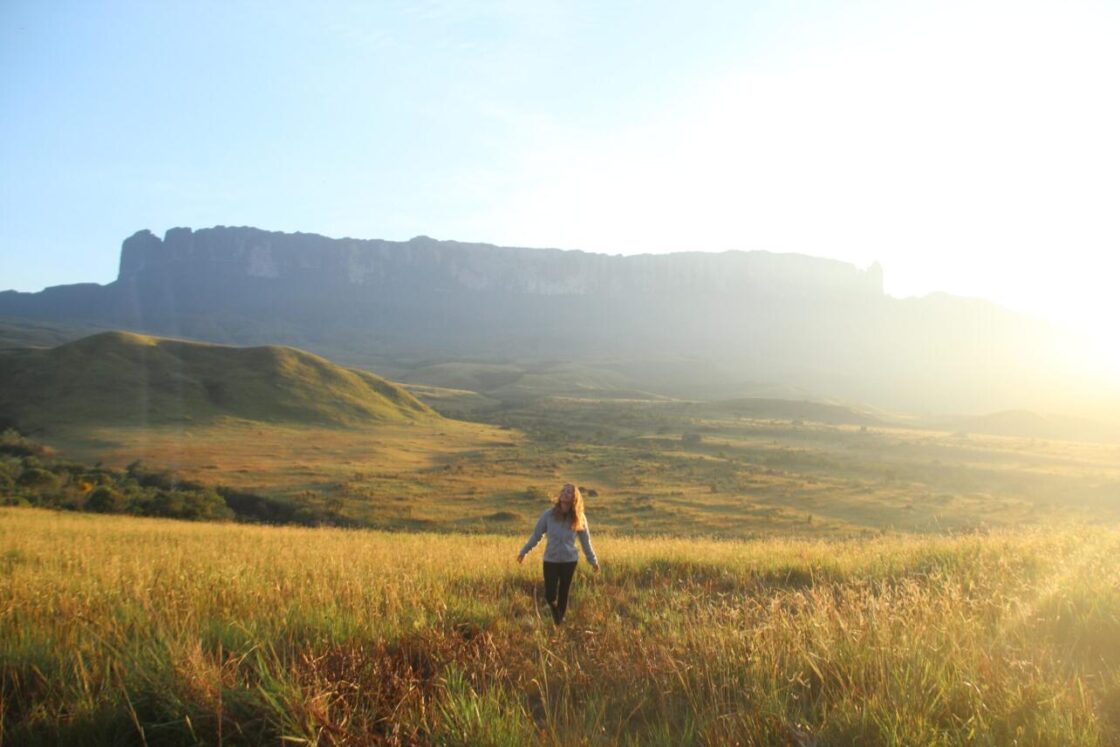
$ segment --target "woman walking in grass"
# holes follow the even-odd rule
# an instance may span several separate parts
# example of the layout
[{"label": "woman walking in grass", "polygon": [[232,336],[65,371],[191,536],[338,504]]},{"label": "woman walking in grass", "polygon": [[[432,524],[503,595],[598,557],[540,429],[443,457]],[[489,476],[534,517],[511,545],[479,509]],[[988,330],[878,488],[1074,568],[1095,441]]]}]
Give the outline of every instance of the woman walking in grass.
[{"label": "woman walking in grass", "polygon": [[599,573],[599,564],[591,544],[582,495],[574,484],[565,484],[561,490],[556,503],[541,515],[532,534],[517,556],[518,563],[523,563],[525,557],[538,543],[546,533],[548,538],[543,561],[545,597],[551,609],[555,624],[561,623],[565,614],[571,582],[578,560],[578,551],[575,544],[578,537],[585,556],[595,572]]}]

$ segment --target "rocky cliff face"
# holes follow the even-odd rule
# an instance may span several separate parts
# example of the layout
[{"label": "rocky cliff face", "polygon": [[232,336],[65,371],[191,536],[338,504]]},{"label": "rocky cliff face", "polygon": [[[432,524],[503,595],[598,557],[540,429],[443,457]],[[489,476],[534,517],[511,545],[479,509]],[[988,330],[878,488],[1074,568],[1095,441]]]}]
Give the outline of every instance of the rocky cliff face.
[{"label": "rocky cliff face", "polygon": [[[345,362],[392,372],[424,359],[611,361],[626,366],[636,386],[656,386],[665,362],[693,367],[698,381],[718,369],[734,372],[732,379],[791,383],[822,396],[838,396],[888,406],[974,411],[998,409],[1005,394],[1008,406],[1021,406],[1014,391],[1040,390],[1052,370],[1054,337],[1038,324],[988,304],[942,296],[902,301],[883,295],[881,270],[799,255],[741,252],[619,256],[462,243],[419,237],[407,242],[343,239],[219,226],[204,230],[172,229],[161,239],[143,230],[123,242],[118,280],[106,286],[83,285],[52,288],[36,294],[0,292],[0,315],[99,324],[163,335],[237,344],[290,344]],[[734,380],[720,392],[734,394]]]},{"label": "rocky cliff face", "polygon": [[186,274],[200,280],[221,275],[223,282],[235,277],[272,280],[296,278],[335,285],[375,289],[390,283],[423,278],[429,288],[551,296],[634,293],[643,294],[734,294],[777,285],[810,291],[882,295],[882,273],[877,265],[865,271],[845,263],[796,255],[780,255],[763,252],[685,253],[662,255],[614,256],[571,251],[512,248],[418,237],[406,242],[371,240],[331,239],[311,234],[284,234],[248,228],[219,227],[194,231],[182,227],[169,230],[162,241],[145,229],[123,243],[118,282],[153,274]]}]

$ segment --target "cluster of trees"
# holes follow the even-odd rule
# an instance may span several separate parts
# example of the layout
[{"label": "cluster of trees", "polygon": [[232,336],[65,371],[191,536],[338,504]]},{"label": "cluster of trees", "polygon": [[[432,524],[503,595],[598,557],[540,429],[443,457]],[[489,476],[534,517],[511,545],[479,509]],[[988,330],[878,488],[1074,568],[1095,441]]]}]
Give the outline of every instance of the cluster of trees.
[{"label": "cluster of trees", "polygon": [[120,470],[107,468],[100,465],[89,466],[57,459],[51,449],[9,429],[0,434],[0,505],[24,505],[59,509],[195,520],[233,520],[285,524],[353,526],[355,522],[335,512],[311,506],[301,506],[277,499],[222,487],[212,487],[182,479],[170,471],[149,469],[137,461]]}]

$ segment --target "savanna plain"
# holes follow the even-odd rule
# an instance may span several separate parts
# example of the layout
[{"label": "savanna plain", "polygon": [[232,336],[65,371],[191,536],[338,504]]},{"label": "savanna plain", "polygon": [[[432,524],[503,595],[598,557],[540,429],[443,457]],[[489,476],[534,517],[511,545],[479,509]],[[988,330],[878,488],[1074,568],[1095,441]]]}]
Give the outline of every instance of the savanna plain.
[{"label": "savanna plain", "polygon": [[[1120,446],[916,427],[824,405],[747,401],[715,403],[553,396],[497,403],[476,395],[427,387],[416,392],[445,417],[369,428],[225,420],[56,430],[49,442],[60,457],[113,470],[141,463],[201,484],[222,486],[316,509],[346,526],[305,527],[186,521],[75,512],[91,489],[89,473],[56,472],[54,510],[17,505],[0,509],[0,738],[6,744],[979,744],[1118,744],[1120,729]],[[602,574],[578,573],[566,623],[554,627],[539,596],[539,550],[521,567],[513,559],[535,519],[564,480],[583,486]],[[10,503],[20,504],[17,456],[5,455]]]}]

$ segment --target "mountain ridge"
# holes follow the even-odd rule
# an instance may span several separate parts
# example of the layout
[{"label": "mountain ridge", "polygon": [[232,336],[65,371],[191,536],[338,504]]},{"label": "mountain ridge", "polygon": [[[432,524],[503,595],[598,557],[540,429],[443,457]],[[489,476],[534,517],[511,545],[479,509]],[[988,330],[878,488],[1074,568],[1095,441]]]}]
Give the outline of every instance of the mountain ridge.
[{"label": "mountain ridge", "polygon": [[[882,294],[882,270],[877,264],[863,271],[848,263],[793,253],[727,251],[718,253],[688,251],[659,254],[617,255],[550,248],[508,247],[419,236],[404,243],[378,239],[331,238],[313,233],[279,233],[254,228],[218,226],[204,229],[170,228],[162,240],[146,229],[131,235],[122,245],[117,283],[164,266],[193,261],[221,262],[252,277],[279,279],[294,267],[300,271],[315,270],[356,286],[393,278],[395,254],[409,253],[409,264],[424,267],[431,278],[445,272],[444,279],[474,291],[500,289],[544,295],[577,295],[626,289],[648,292],[668,292],[694,289],[723,290],[750,274],[773,276],[795,270],[800,284]],[[501,262],[518,261],[517,274],[502,272]],[[687,264],[701,269],[683,273],[674,272],[676,265]]]},{"label": "mountain ridge", "polygon": [[145,229],[124,240],[118,279],[107,285],[54,286],[36,294],[0,292],[0,316],[107,326],[235,345],[283,344],[305,349],[349,365],[372,368],[406,381],[412,367],[444,361],[516,362],[530,366],[549,359],[590,363],[605,371],[626,371],[623,387],[683,397],[733,398],[773,383],[811,393],[815,398],[865,402],[877,407],[915,411],[979,413],[1015,408],[1059,410],[1050,392],[1078,392],[1078,386],[1054,387],[1053,382],[1070,380],[1057,330],[984,301],[939,295],[924,299],[895,299],[883,293],[882,267],[859,269],[847,263],[804,255],[740,252],[620,256],[554,249],[530,249],[419,238],[404,242],[328,238],[317,234],[284,234],[252,228],[169,229],[162,240]]}]

